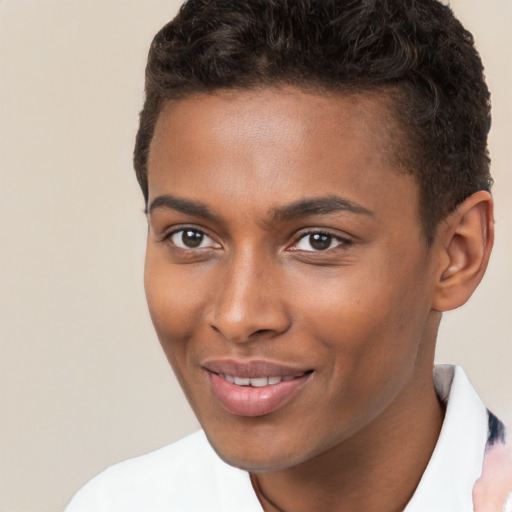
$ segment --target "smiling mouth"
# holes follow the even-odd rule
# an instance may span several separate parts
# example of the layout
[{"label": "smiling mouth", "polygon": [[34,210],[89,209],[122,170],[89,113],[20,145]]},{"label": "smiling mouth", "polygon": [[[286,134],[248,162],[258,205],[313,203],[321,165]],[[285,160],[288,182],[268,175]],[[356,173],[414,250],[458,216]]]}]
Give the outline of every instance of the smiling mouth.
[{"label": "smiling mouth", "polygon": [[212,395],[220,406],[229,413],[236,416],[257,417],[270,414],[282,408],[302,391],[309,381],[314,371],[310,370],[293,369],[288,367],[260,361],[247,363],[223,362],[209,363],[203,367],[207,372],[209,384]]}]

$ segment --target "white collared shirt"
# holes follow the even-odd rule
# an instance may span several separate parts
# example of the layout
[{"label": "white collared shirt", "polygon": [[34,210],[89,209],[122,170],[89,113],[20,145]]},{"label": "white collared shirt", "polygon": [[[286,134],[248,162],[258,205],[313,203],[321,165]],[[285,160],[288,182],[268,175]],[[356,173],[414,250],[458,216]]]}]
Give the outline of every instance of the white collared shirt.
[{"label": "white collared shirt", "polygon": [[487,410],[474,390],[462,368],[449,365],[439,365],[434,368],[434,382],[438,396],[446,405],[445,417],[437,443],[428,465],[414,494],[404,512],[473,512],[472,492],[475,482],[481,476],[488,434],[488,415]]},{"label": "white collared shirt", "polygon": [[[261,506],[252,487],[248,473],[228,465],[219,458],[209,444],[204,433],[200,431],[170,445],[145,455],[112,466],[93,479],[79,491],[68,506],[65,512],[262,512]],[[488,412],[460,367],[441,364],[434,369],[434,380],[438,396],[446,405],[446,414],[438,441],[429,463],[415,492],[404,512],[473,512],[472,492],[475,482],[481,475],[487,441],[489,436],[489,419]]]}]

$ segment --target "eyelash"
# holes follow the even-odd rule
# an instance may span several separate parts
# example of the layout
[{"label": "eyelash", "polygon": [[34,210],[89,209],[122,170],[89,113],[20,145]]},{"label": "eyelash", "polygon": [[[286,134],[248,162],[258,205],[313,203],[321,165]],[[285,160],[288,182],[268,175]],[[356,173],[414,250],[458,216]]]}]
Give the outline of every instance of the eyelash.
[{"label": "eyelash", "polygon": [[[339,247],[339,246],[343,246],[347,247],[353,244],[352,240],[348,238],[340,237],[340,236],[330,232],[327,230],[322,230],[317,230],[309,231],[301,233],[294,243],[290,246],[289,250],[294,251],[302,251],[308,253],[326,253]],[[310,251],[308,250],[295,248],[302,240],[315,235],[323,236],[329,238],[329,246],[334,241],[339,242],[333,247],[328,247],[324,249],[314,249]]]},{"label": "eyelash", "polygon": [[[326,230],[319,229],[301,233],[287,249],[292,252],[299,251],[306,253],[320,254],[328,252],[342,246],[346,247],[352,245],[353,241],[348,238],[341,237]],[[187,252],[215,248],[214,245],[220,245],[213,240],[204,230],[191,226],[183,226],[168,233],[162,238],[161,242],[167,242],[172,244],[177,249]],[[177,243],[172,241],[173,237],[181,232],[183,234],[188,231],[194,233],[202,237],[197,247],[180,247]],[[315,249],[310,242],[311,250],[303,249],[296,247],[306,238],[315,236],[316,234],[329,240],[319,240],[320,243],[328,241],[328,246],[324,249]],[[205,237],[209,238],[214,243],[206,247],[199,247],[203,242]],[[333,241],[339,242],[334,247],[330,247]]]}]

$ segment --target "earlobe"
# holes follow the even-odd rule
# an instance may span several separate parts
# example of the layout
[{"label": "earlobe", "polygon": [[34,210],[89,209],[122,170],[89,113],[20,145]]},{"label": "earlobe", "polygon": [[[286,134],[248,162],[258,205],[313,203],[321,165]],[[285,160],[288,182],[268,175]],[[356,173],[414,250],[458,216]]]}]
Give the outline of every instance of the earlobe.
[{"label": "earlobe", "polygon": [[489,259],[493,243],[494,233],[493,201],[491,195],[485,191],[479,191],[469,197],[462,203],[443,222],[439,227],[437,244],[441,254],[436,286],[433,308],[438,311],[447,311],[463,305],[470,297],[480,282],[485,272]]}]

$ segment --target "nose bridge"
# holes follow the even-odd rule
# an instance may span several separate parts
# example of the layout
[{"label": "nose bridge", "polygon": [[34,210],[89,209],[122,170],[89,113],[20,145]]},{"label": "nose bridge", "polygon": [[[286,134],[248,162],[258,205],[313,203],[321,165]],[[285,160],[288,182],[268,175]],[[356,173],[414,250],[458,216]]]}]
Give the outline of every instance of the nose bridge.
[{"label": "nose bridge", "polygon": [[234,252],[230,260],[226,262],[225,268],[220,277],[214,303],[210,313],[210,325],[227,339],[236,342],[242,342],[249,341],[254,334],[259,333],[276,334],[287,329],[287,316],[279,296],[278,289],[275,285],[274,264],[260,252],[248,245]]}]

